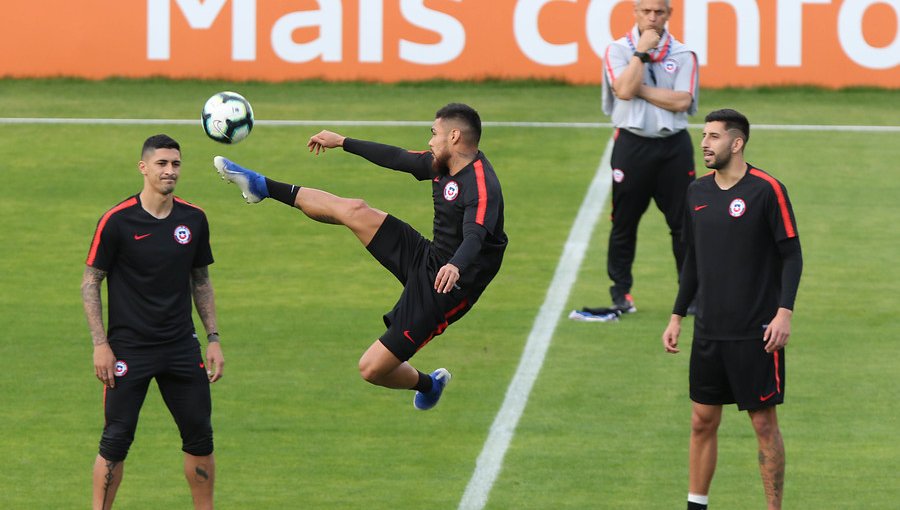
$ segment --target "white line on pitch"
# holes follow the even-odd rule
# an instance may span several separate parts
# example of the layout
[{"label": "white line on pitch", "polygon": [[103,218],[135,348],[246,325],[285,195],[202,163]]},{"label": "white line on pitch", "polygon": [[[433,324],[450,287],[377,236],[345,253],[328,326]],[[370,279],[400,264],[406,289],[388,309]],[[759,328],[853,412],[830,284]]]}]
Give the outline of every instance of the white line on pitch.
[{"label": "white line on pitch", "polygon": [[504,458],[529,397],[530,393],[542,366],[552,338],[587,250],[595,226],[606,202],[610,187],[609,164],[613,142],[610,138],[592,182],[576,216],[546,295],[527,340],[519,365],[508,388],[502,405],[492,425],[482,450],[476,462],[476,467],[459,505],[459,510],[481,510],[486,504],[493,485],[501,469]]},{"label": "white line on pitch", "polygon": [[[0,118],[0,124],[59,124],[112,125],[191,125],[200,123],[200,119],[121,119],[99,118],[24,118]],[[415,127],[431,127],[432,121],[373,120],[375,121],[359,120],[266,120],[258,119],[254,124],[262,126],[320,126],[324,125],[343,126]],[[900,132],[900,126],[854,125],[818,125],[796,124],[753,124],[753,130],[818,131],[841,132]],[[490,127],[560,128],[573,128],[577,129],[588,128],[613,128],[613,124],[606,122],[537,122],[515,121],[484,121],[483,126]],[[703,124],[691,124],[688,128],[697,129],[703,128]]]}]

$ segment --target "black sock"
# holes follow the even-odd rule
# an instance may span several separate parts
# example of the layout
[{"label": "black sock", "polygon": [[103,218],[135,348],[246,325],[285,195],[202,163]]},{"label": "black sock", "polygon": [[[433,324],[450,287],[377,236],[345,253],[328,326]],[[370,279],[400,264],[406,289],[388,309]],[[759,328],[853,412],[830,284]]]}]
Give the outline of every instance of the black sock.
[{"label": "black sock", "polygon": [[430,376],[419,371],[418,374],[419,378],[417,383],[412,389],[418,391],[422,393],[427,393],[431,391],[433,387],[433,382]]},{"label": "black sock", "polygon": [[687,506],[687,510],[707,510],[707,505],[705,504],[698,503],[689,501]]},{"label": "black sock", "polygon": [[301,187],[276,181],[266,178],[265,180],[269,195],[269,197],[275,199],[292,207],[294,207],[296,197]]}]

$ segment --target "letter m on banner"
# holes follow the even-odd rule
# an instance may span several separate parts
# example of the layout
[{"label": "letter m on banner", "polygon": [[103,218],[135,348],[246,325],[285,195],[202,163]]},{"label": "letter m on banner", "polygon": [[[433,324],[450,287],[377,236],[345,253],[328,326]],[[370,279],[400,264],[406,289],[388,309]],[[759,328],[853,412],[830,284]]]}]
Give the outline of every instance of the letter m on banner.
[{"label": "letter m on banner", "polygon": [[[256,0],[232,0],[232,60],[237,61],[254,61],[256,57]],[[171,8],[172,0],[147,0],[147,56],[149,60],[169,60],[171,55]],[[173,0],[192,29],[209,29],[222,10],[227,0]]]}]

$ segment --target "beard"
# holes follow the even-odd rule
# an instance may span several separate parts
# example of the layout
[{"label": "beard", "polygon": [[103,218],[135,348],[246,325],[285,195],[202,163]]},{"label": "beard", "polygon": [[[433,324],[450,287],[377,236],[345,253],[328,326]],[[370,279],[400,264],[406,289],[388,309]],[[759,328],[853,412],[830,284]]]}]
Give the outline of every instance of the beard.
[{"label": "beard", "polygon": [[448,175],[450,171],[449,166],[450,153],[445,153],[441,156],[433,155],[432,168],[435,173],[440,176],[444,176]]},{"label": "beard", "polygon": [[704,164],[708,168],[716,170],[720,170],[728,166],[731,160],[732,156],[730,152],[722,155],[718,154],[719,153],[715,154],[712,161]]}]

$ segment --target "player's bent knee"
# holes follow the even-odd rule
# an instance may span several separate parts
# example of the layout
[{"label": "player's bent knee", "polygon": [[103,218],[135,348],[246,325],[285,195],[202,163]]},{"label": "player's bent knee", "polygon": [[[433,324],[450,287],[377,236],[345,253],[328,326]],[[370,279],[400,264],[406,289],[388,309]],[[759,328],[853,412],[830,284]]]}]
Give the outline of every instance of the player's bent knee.
[{"label": "player's bent knee", "polygon": [[344,215],[347,221],[351,221],[359,218],[365,215],[372,208],[363,199],[351,198],[346,198],[344,206]]},{"label": "player's bent knee", "polygon": [[364,354],[359,361],[359,371],[362,378],[369,383],[380,386],[384,385],[385,380],[388,376],[396,367],[387,365],[376,358]]},{"label": "player's bent knee", "polygon": [[354,229],[359,229],[363,228],[372,229],[377,228],[384,220],[386,213],[371,207],[368,203],[361,199],[346,199],[348,202],[341,219],[342,223]]},{"label": "player's bent knee", "polygon": [[379,385],[384,374],[374,364],[367,362],[364,357],[359,363],[359,372],[361,377],[368,382],[375,385]]},{"label": "player's bent knee", "polygon": [[375,385],[384,386],[387,380],[390,379],[392,373],[402,362],[390,351],[385,346],[380,340],[376,340],[359,359],[358,367],[361,377],[368,382]]}]

